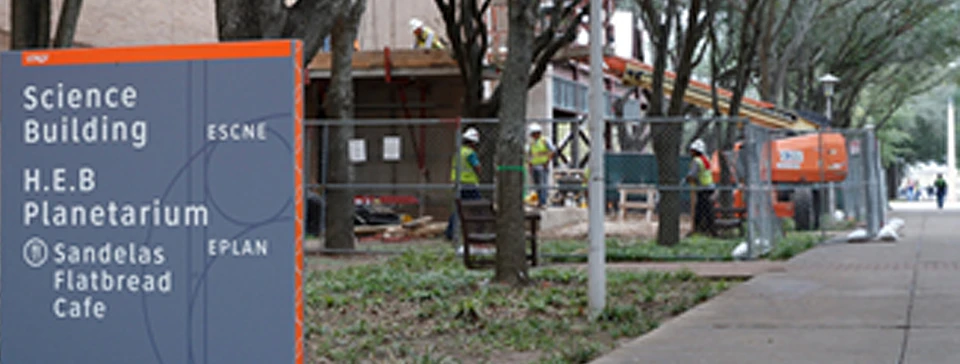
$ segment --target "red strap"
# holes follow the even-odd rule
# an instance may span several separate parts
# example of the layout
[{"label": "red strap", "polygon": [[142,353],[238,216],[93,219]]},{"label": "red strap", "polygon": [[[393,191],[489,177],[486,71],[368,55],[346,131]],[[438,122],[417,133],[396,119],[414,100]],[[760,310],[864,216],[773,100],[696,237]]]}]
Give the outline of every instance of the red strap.
[{"label": "red strap", "polygon": [[703,163],[704,164],[704,168],[708,170],[711,169],[711,165],[709,161],[705,156],[701,154],[699,157]]},{"label": "red strap", "polygon": [[391,57],[391,51],[389,47],[384,47],[384,62],[385,82],[388,84],[392,82]]}]

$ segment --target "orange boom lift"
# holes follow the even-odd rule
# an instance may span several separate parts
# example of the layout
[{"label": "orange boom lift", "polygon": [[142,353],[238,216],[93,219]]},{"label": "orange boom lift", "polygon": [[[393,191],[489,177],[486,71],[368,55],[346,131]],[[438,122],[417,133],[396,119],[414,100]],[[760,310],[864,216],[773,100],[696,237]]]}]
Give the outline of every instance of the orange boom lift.
[{"label": "orange boom lift", "polygon": [[[824,132],[819,134],[810,134],[786,137],[774,140],[763,147],[770,159],[770,178],[776,189],[773,200],[775,215],[781,218],[793,218],[799,230],[816,229],[819,225],[819,206],[817,192],[812,187],[812,183],[841,182],[847,177],[848,158],[845,137],[839,132]],[[818,124],[789,111],[780,109],[769,103],[743,97],[740,115],[754,124],[770,128],[799,131],[819,129]],[[619,76],[625,85],[651,88],[653,67],[634,60],[615,56],[605,56],[604,60],[609,72]],[[684,97],[685,102],[708,109],[713,107],[711,85],[692,80]],[[731,92],[723,89],[717,89],[718,101],[721,111],[729,113]],[[734,209],[740,218],[745,217],[745,205],[741,189],[734,191]],[[669,94],[673,90],[674,73],[668,71],[665,75],[664,92]],[[720,167],[716,151],[713,156],[712,167],[715,180],[719,181]],[[731,174],[735,185],[742,185],[743,181],[737,180],[739,175],[731,162]],[[742,144],[737,143],[729,160],[736,160]],[[766,175],[765,170],[754,171]]]}]

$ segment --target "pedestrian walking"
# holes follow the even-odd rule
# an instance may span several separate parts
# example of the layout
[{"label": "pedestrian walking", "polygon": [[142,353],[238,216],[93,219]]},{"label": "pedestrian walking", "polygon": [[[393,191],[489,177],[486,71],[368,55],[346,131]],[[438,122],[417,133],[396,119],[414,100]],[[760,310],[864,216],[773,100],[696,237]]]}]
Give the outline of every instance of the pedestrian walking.
[{"label": "pedestrian walking", "polygon": [[942,209],[944,204],[945,197],[947,192],[947,184],[944,179],[942,174],[938,174],[934,186],[936,190],[936,196],[938,209]]}]

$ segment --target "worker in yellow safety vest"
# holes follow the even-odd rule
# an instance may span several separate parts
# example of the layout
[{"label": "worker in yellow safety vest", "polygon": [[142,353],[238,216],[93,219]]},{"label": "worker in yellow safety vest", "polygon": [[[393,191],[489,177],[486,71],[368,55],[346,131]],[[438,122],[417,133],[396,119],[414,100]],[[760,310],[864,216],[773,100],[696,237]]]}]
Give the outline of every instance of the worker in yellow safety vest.
[{"label": "worker in yellow safety vest", "polygon": [[[480,140],[480,135],[477,129],[470,127],[462,134],[462,144],[459,151],[453,156],[451,164],[451,182],[460,183],[460,194],[459,198],[463,200],[480,199],[481,197],[478,187],[482,170],[476,148]],[[445,234],[448,240],[453,240],[453,236],[457,219],[454,211],[450,216]]]},{"label": "worker in yellow safety vest", "polygon": [[696,187],[696,200],[693,232],[700,232],[715,236],[714,223],[715,216],[713,207],[714,199],[714,182],[710,163],[706,149],[706,146],[703,140],[697,139],[691,144],[689,149],[692,159],[686,179],[689,184]]},{"label": "worker in yellow safety vest", "polygon": [[527,150],[527,161],[533,183],[537,192],[538,200],[538,207],[544,207],[546,203],[548,192],[548,175],[550,163],[553,159],[556,149],[550,141],[542,136],[542,127],[538,124],[532,124],[529,129],[531,140]]},{"label": "worker in yellow safety vest", "polygon": [[430,48],[435,49],[444,49],[444,46],[437,36],[434,30],[424,24],[421,20],[414,18],[409,23],[414,35],[415,41],[414,49],[421,49]]}]

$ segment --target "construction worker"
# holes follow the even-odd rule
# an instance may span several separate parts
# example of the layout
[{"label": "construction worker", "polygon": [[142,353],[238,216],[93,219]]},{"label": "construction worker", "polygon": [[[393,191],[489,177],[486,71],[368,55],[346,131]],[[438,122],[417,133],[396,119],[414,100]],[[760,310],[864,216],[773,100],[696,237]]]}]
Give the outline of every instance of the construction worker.
[{"label": "construction worker", "polygon": [[[451,182],[460,182],[460,194],[459,198],[462,200],[481,199],[478,187],[482,170],[480,162],[476,150],[477,145],[480,139],[480,135],[478,130],[471,127],[466,130],[462,136],[462,145],[458,153],[453,156],[451,170]],[[450,215],[445,235],[448,240],[453,240],[457,220],[456,211]]]},{"label": "construction worker", "polygon": [[947,191],[947,184],[942,174],[937,174],[937,178],[934,183],[938,209],[942,209],[943,207]]},{"label": "construction worker", "polygon": [[439,40],[434,30],[427,26],[420,20],[416,18],[412,18],[409,23],[415,38],[415,42],[414,49],[421,49],[430,48],[435,49],[444,49],[444,45]]},{"label": "construction worker", "polygon": [[527,150],[527,155],[528,167],[537,192],[538,200],[538,207],[543,208],[546,203],[548,193],[547,182],[549,169],[549,165],[555,155],[556,149],[550,141],[542,136],[542,127],[538,124],[532,124],[529,130],[531,141]]},{"label": "construction worker", "polygon": [[693,232],[699,232],[706,233],[712,236],[716,235],[713,224],[715,218],[713,206],[714,183],[705,143],[701,139],[697,139],[691,144],[689,149],[692,159],[686,179],[689,184],[697,187],[695,211]]}]

